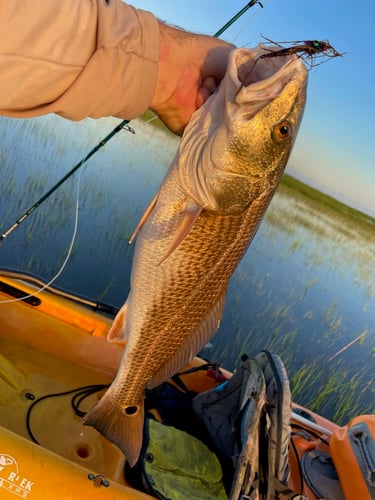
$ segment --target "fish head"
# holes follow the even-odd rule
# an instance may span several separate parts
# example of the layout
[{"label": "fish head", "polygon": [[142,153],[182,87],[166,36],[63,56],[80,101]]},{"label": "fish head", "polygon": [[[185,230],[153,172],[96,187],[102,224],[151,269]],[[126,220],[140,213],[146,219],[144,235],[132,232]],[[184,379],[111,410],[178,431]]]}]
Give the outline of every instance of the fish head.
[{"label": "fish head", "polygon": [[[270,54],[263,47],[259,46],[254,49],[236,49],[231,53],[226,74],[218,90],[193,117],[182,139],[179,169],[181,183],[188,194],[198,205],[207,210],[222,214],[242,212],[256,199],[270,195],[276,189],[286,165],[300,125],[305,105],[307,81],[307,70],[301,59],[295,55],[279,56],[260,58],[264,54]],[[191,134],[195,134],[194,142]]]}]

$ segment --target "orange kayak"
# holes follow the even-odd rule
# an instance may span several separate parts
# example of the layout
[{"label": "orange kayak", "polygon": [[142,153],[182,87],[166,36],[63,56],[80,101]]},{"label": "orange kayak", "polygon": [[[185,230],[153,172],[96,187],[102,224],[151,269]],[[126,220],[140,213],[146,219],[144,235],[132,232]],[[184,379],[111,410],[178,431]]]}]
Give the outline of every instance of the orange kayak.
[{"label": "orange kayak", "polygon": [[[102,312],[96,304],[50,287],[36,294],[41,285],[35,278],[0,269],[0,498],[8,499],[25,498],[38,500],[87,498],[94,499],[138,499],[151,497],[129,484],[124,474],[125,458],[121,452],[92,428],[82,426],[80,417],[72,411],[69,399],[75,388],[100,387],[110,384],[115,374],[122,355],[123,345],[106,342],[106,335],[113,318]],[[289,452],[290,477],[289,488],[300,494],[294,498],[365,500],[375,499],[375,415],[360,415],[345,426],[341,427],[293,402],[291,426],[292,434]],[[202,370],[198,370],[182,379],[190,391],[202,392],[216,386],[219,382]],[[94,390],[82,402],[83,409],[88,410],[100,398],[100,392]],[[47,397],[30,411],[31,404],[38,398],[62,392],[61,398]],[[203,360],[195,358],[188,367],[203,365]]]}]

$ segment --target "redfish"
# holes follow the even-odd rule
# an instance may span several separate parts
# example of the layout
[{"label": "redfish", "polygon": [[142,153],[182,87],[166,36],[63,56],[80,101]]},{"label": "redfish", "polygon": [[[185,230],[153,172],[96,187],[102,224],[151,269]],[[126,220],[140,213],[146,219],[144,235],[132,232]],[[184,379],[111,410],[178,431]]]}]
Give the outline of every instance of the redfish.
[{"label": "redfish", "polygon": [[235,269],[248,247],[280,181],[291,151],[304,110],[307,81],[307,71],[301,59],[294,55],[259,59],[265,49],[258,47],[254,49],[236,49],[231,53],[226,74],[217,91],[193,116],[184,133],[176,156],[157,194],[146,211],[137,229],[137,238],[132,270],[130,292],[126,302],[118,314],[109,333],[109,341],[127,339],[122,361],[115,379],[103,397],[84,419],[84,424],[91,425],[122,450],[131,466],[137,462],[141,450],[144,418],[144,390],[160,384],[179,370],[205,345],[218,328],[222,316],[228,283]]}]

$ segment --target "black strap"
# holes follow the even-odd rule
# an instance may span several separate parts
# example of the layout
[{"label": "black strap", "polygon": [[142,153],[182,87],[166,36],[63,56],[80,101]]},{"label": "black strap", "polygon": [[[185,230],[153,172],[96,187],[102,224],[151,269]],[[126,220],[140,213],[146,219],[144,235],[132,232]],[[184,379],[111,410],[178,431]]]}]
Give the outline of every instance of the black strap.
[{"label": "black strap", "polygon": [[199,365],[178,373],[172,376],[171,378],[176,385],[187,394],[192,394],[193,391],[190,391],[181,379],[180,376],[190,374],[198,371],[202,371],[215,370],[218,376],[223,374],[220,371],[220,365],[217,363],[204,363],[206,364]]}]

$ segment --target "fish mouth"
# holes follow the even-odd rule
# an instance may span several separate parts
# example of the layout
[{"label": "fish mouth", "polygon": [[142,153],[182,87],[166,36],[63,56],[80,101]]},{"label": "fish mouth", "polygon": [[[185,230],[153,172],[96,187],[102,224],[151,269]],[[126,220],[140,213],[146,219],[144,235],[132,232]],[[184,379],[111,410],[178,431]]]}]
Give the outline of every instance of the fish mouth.
[{"label": "fish mouth", "polygon": [[[279,55],[269,56],[276,53],[279,47],[269,48],[266,49],[260,45],[250,51],[246,49],[238,49],[233,55],[232,65],[230,63],[230,75],[233,85],[231,89],[233,93],[230,100],[240,105],[246,104],[247,110],[247,118],[249,119],[270,102],[281,94],[287,85],[292,82],[297,89],[305,86],[307,81],[307,70],[301,59],[295,55]],[[267,57],[262,58],[265,54]]]},{"label": "fish mouth", "polygon": [[[224,185],[223,178],[231,178],[233,186],[238,181],[252,177],[255,187],[251,196],[263,184],[256,179],[256,169],[253,165],[251,175],[249,175],[249,162],[246,155],[250,153],[253,158],[263,148],[253,143],[252,138],[259,135],[260,141],[265,141],[270,137],[261,133],[269,121],[273,126],[292,116],[291,123],[294,133],[287,144],[292,145],[304,108],[308,72],[301,59],[294,55],[259,58],[270,51],[259,46],[252,49],[235,49],[230,54],[226,74],[218,89],[194,115],[183,136],[180,145],[180,154],[178,168],[181,185],[188,197],[205,210],[219,213],[219,205],[214,193]],[[257,119],[257,114],[274,101],[276,101],[272,111],[272,118],[267,111]],[[233,155],[242,154],[243,161],[233,161]],[[264,177],[264,172],[259,170],[260,179]],[[249,144],[255,147],[249,151]],[[289,149],[284,147],[286,154]],[[263,164],[259,159],[259,166]],[[243,169],[244,162],[247,166]]]}]

